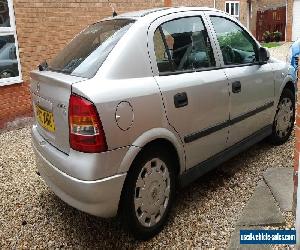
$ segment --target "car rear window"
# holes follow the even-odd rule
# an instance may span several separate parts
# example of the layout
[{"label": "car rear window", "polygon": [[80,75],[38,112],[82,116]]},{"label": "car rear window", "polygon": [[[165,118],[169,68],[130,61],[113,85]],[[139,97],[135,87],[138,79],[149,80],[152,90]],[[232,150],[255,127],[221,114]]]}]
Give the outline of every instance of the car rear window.
[{"label": "car rear window", "polygon": [[109,54],[118,42],[128,30],[134,21],[130,19],[116,19],[99,22],[91,25],[84,30],[75,37],[49,64],[48,70],[60,72],[66,74],[87,78],[92,78],[96,73]]}]

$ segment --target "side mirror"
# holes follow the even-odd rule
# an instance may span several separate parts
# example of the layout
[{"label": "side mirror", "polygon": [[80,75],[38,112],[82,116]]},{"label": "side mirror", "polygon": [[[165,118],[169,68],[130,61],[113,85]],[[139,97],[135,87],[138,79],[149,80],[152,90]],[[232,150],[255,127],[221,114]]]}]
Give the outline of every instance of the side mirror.
[{"label": "side mirror", "polygon": [[257,59],[259,59],[259,63],[262,64],[263,64],[267,63],[270,58],[270,54],[268,50],[266,48],[262,47],[260,47],[258,53],[259,58]]}]

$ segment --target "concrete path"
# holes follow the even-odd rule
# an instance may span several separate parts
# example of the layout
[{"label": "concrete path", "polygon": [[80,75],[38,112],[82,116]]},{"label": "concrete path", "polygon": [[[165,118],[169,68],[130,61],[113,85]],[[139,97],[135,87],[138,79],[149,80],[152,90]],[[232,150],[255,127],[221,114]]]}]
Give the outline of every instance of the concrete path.
[{"label": "concrete path", "polygon": [[274,226],[280,225],[284,225],[285,221],[275,200],[271,192],[265,182],[261,181],[258,185],[253,195],[248,202],[248,203],[243,210],[242,215],[238,221],[237,225],[241,226],[276,225]]},{"label": "concrete path", "polygon": [[273,168],[268,170],[263,174],[264,180],[259,182],[254,193],[242,211],[241,216],[232,235],[229,249],[271,249],[270,245],[240,245],[240,229],[262,229],[266,226],[276,226],[285,225],[285,221],[282,212],[292,210],[293,189],[293,168]]},{"label": "concrete path", "polygon": [[292,211],[293,202],[293,193],[294,189],[293,180],[293,169],[291,168],[272,168],[265,171],[263,175],[266,183],[269,187],[274,197],[278,203],[280,207],[281,211]]}]

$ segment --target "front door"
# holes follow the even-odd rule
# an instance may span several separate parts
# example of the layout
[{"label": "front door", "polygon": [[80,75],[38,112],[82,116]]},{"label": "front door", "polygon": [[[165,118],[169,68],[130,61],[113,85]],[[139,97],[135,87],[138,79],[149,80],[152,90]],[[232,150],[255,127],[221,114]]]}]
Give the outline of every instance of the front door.
[{"label": "front door", "polygon": [[229,146],[234,144],[240,141],[271,124],[274,105],[274,80],[271,67],[268,63],[261,65],[258,62],[258,46],[254,39],[239,25],[234,21],[221,16],[211,16],[210,18],[216,33],[216,37],[218,41],[224,63],[224,70],[229,80],[230,90],[230,133]]},{"label": "front door", "polygon": [[210,36],[205,27],[200,14],[197,17],[193,11],[194,16],[181,18],[171,18],[169,15],[167,19],[162,20],[153,27],[154,47],[158,74],[155,77],[161,91],[169,124],[178,132],[184,144],[186,155],[186,166],[189,168],[194,166],[226,148],[226,142],[228,138],[228,127],[225,126],[229,118],[229,91],[228,83],[224,71],[218,67],[210,41]]}]

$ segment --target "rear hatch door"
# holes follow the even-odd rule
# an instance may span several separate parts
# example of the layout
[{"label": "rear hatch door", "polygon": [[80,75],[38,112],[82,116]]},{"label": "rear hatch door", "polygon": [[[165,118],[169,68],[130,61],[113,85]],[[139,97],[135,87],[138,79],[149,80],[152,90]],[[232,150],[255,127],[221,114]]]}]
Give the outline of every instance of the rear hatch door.
[{"label": "rear hatch door", "polygon": [[83,78],[50,71],[33,71],[31,74],[31,84],[30,88],[32,96],[33,106],[37,127],[38,131],[45,140],[64,153],[68,154],[70,150],[69,137],[68,110],[72,84],[86,80],[86,78]]}]

